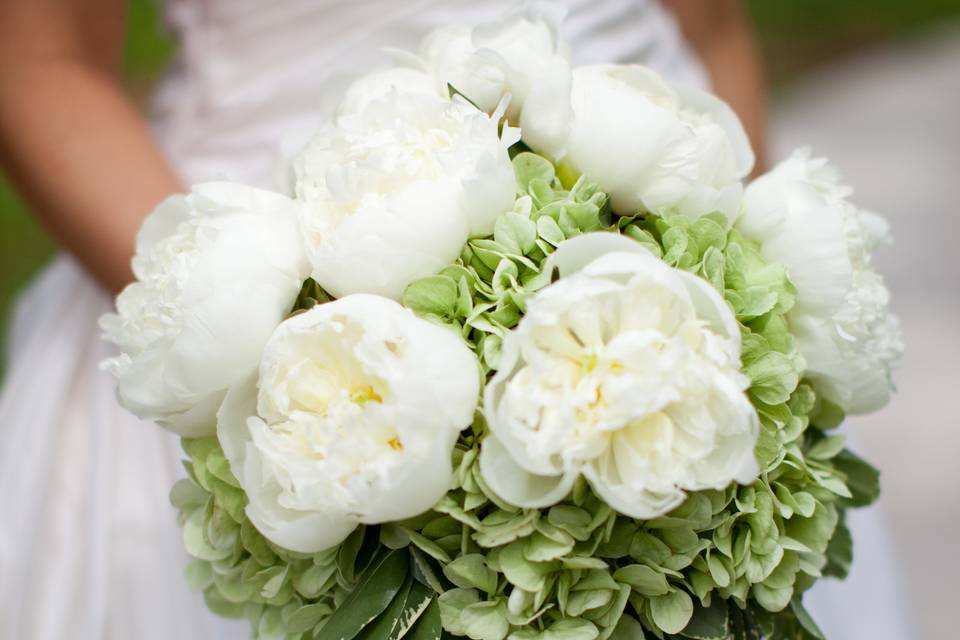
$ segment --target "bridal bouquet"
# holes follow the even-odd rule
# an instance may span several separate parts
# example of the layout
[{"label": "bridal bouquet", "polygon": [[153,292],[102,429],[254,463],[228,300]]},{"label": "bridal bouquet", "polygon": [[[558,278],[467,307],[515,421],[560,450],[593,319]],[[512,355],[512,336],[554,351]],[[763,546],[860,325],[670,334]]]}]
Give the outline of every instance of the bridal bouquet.
[{"label": "bridal bouquet", "polygon": [[736,115],[714,95],[670,83],[643,66],[602,65],[571,68],[549,19],[527,14],[490,29],[447,28],[431,33],[404,65],[363,76],[346,92],[337,112],[290,163],[288,195],[228,182],[202,184],[161,204],[143,223],[133,265],[136,277],[101,324],[120,354],[108,362],[124,406],[182,435],[188,476],[171,490],[191,561],[186,577],[219,615],[248,617],[260,638],[537,640],[823,638],[800,598],[822,576],[844,577],[853,557],[845,512],[877,498],[877,471],[847,449],[834,429],[846,414],[876,411],[890,397],[890,367],[902,349],[883,280],[871,266],[870,251],[887,236],[883,220],[852,205],[832,166],[801,151],[744,187],[754,157]]}]

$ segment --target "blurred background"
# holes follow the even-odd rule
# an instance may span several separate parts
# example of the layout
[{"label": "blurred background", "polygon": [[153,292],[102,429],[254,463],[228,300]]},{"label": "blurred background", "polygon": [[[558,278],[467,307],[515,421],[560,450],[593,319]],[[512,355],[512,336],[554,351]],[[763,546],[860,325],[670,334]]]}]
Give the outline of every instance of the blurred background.
[{"label": "blurred background", "polygon": [[[957,637],[955,619],[956,576],[960,574],[960,555],[955,552],[956,533],[960,528],[960,418],[952,397],[960,385],[960,263],[956,249],[960,228],[960,0],[752,0],[746,3],[757,31],[771,85],[771,160],[780,159],[795,146],[805,145],[835,161],[856,191],[856,203],[886,215],[892,223],[897,243],[880,251],[878,262],[894,293],[894,306],[901,318],[909,349],[897,377],[900,391],[889,407],[877,415],[849,421],[848,429],[860,451],[882,469],[884,493],[880,507],[891,527],[902,572],[903,587],[913,612],[917,639],[936,640]],[[4,332],[10,303],[27,281],[51,257],[54,248],[0,174],[0,331]],[[143,102],[174,48],[163,34],[151,0],[131,0],[124,68],[129,90]]]}]

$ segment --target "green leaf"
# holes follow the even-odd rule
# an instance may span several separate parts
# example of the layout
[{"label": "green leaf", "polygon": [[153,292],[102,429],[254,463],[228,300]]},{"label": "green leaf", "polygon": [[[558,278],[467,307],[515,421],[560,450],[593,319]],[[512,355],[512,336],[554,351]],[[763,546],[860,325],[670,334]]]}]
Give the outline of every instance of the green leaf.
[{"label": "green leaf", "polygon": [[773,612],[781,611],[789,604],[794,592],[793,585],[782,587],[773,588],[761,583],[753,584],[751,592],[753,596],[759,605],[768,611]]},{"label": "green leaf", "polygon": [[201,591],[207,588],[213,581],[212,565],[209,562],[196,559],[192,559],[185,568],[184,573],[186,581],[191,589]]},{"label": "green leaf", "polygon": [[364,543],[365,533],[365,527],[358,527],[340,545],[337,556],[337,563],[339,575],[344,583],[350,585],[356,581],[357,561]]},{"label": "green leaf", "polygon": [[434,275],[418,279],[410,283],[403,292],[402,303],[419,315],[434,315],[440,317],[453,316],[459,295],[458,283],[448,276]]},{"label": "green leaf", "polygon": [[407,600],[413,580],[408,576],[403,585],[391,601],[387,608],[380,614],[357,635],[358,640],[386,640],[392,637],[392,633],[399,621]]},{"label": "green leaf", "polygon": [[443,630],[440,613],[440,608],[437,600],[433,599],[419,618],[413,627],[407,635],[408,640],[441,640]]},{"label": "green leaf", "polygon": [[184,478],[177,481],[173,486],[170,492],[169,498],[172,505],[179,510],[183,511],[187,511],[203,507],[210,495],[190,479]]},{"label": "green leaf", "polygon": [[845,417],[843,410],[837,405],[819,396],[816,399],[816,407],[811,414],[811,422],[820,429],[825,430],[834,428],[840,425]]},{"label": "green leaf", "polygon": [[434,593],[427,587],[408,577],[404,585],[395,597],[387,609],[371,624],[364,630],[361,636],[364,640],[399,640],[408,634],[417,621],[434,599]]},{"label": "green leaf", "polygon": [[462,636],[466,634],[463,618],[463,613],[467,606],[480,602],[480,597],[478,591],[474,589],[455,588],[442,593],[437,600],[444,629],[455,635]]},{"label": "green leaf", "polygon": [[863,507],[872,504],[879,496],[880,492],[879,473],[877,469],[849,450],[843,449],[832,461],[835,468],[846,476],[846,484],[853,497],[845,502],[853,507]]},{"label": "green leaf", "polygon": [[468,605],[462,612],[461,619],[465,635],[475,640],[504,640],[509,631],[509,623],[507,619],[507,609],[504,601],[486,601]]},{"label": "green leaf", "polygon": [[591,621],[574,618],[566,618],[557,621],[547,628],[542,635],[542,640],[595,640],[599,634],[597,627]]},{"label": "green leaf", "polygon": [[548,522],[553,525],[565,531],[578,540],[585,541],[591,533],[590,526],[592,519],[591,515],[583,509],[569,505],[556,505],[551,508],[547,514]]},{"label": "green leaf", "polygon": [[827,562],[823,570],[824,575],[844,579],[848,574],[853,560],[853,543],[850,531],[843,518],[841,518],[828,544],[826,552]]},{"label": "green leaf", "polygon": [[609,640],[644,640],[645,636],[643,627],[636,619],[629,615],[623,615],[619,620],[612,634],[610,635]]},{"label": "green leaf", "polygon": [[726,602],[719,598],[713,598],[711,606],[707,607],[696,604],[690,621],[680,634],[684,637],[694,640],[726,640],[730,632],[728,614],[728,607]]},{"label": "green leaf", "polygon": [[529,560],[536,562],[545,562],[558,559],[570,553],[574,547],[574,542],[573,538],[561,530],[557,529],[559,533],[563,534],[566,539],[556,539],[548,537],[540,531],[534,532],[527,540],[527,545],[523,555]]},{"label": "green leaf", "polygon": [[349,594],[322,628],[317,637],[321,640],[350,640],[356,636],[388,607],[403,585],[408,573],[408,554],[404,551],[392,550],[381,554],[373,560],[361,577],[357,585]]},{"label": "green leaf", "polygon": [[320,596],[327,584],[336,571],[336,564],[332,562],[325,564],[315,564],[294,576],[293,585],[296,591],[305,598],[315,598]]},{"label": "green leaf", "polygon": [[835,457],[843,448],[844,443],[847,438],[843,435],[832,435],[820,439],[807,450],[806,457],[819,460],[826,460]]},{"label": "green leaf", "polygon": [[817,640],[825,640],[825,637],[808,612],[803,606],[801,598],[797,597],[791,603],[791,608],[798,621],[805,631]]},{"label": "green leaf", "polygon": [[438,544],[434,541],[417,532],[412,529],[405,529],[405,531],[414,545],[422,551],[436,560],[442,563],[448,563],[451,559],[448,553]]},{"label": "green leaf", "polygon": [[312,278],[307,278],[303,283],[289,314],[291,316],[310,309],[315,306],[335,299],[327,292]]},{"label": "green leaf", "polygon": [[628,585],[639,594],[646,596],[656,596],[668,594],[670,588],[665,576],[649,566],[640,564],[634,564],[618,568],[613,576],[616,581]]},{"label": "green leaf", "polygon": [[411,562],[413,577],[422,584],[432,589],[438,594],[442,593],[446,590],[445,586],[440,578],[440,574],[437,570],[434,560],[415,547],[410,547]]},{"label": "green leaf", "polygon": [[723,249],[726,244],[728,220],[722,215],[714,216],[709,214],[699,218],[693,222],[689,229],[690,236],[696,241],[699,248],[705,253],[708,248]]},{"label": "green leaf", "polygon": [[215,614],[227,618],[243,618],[245,611],[245,605],[233,603],[226,600],[215,587],[211,587],[204,591],[204,600],[208,609]]},{"label": "green leaf", "polygon": [[327,603],[318,602],[311,604],[305,605],[294,610],[290,615],[285,618],[286,632],[292,634],[305,632],[311,629],[319,623],[323,618],[331,613],[331,608]]},{"label": "green leaf", "polygon": [[559,564],[555,562],[532,562],[526,559],[524,555],[525,541],[521,540],[511,543],[502,549],[499,557],[500,569],[510,583],[530,592],[540,591],[545,585],[547,575],[558,568]]},{"label": "green leaf", "polygon": [[443,568],[444,575],[455,585],[462,588],[476,588],[493,596],[497,588],[497,574],[488,567],[485,558],[481,553],[463,555],[456,558]]},{"label": "green leaf", "polygon": [[231,555],[233,551],[232,547],[215,548],[209,544],[204,534],[204,512],[196,509],[183,525],[182,537],[185,548],[190,555],[201,560],[214,561],[222,560]]},{"label": "green leaf", "polygon": [[539,236],[555,247],[566,239],[565,235],[553,218],[548,216],[541,216],[536,221],[537,232]]},{"label": "green leaf", "polygon": [[668,634],[676,634],[681,632],[691,620],[693,612],[693,603],[689,594],[682,590],[676,589],[665,595],[650,597],[649,602],[651,616],[658,627]]},{"label": "green leaf", "polygon": [[540,155],[525,152],[517,155],[513,158],[513,166],[517,182],[525,192],[528,189],[530,182],[538,179],[548,183],[552,182],[555,176],[555,170],[552,164]]},{"label": "green leaf", "polygon": [[752,381],[749,391],[750,395],[767,404],[776,405],[787,401],[799,382],[799,373],[794,359],[777,351],[769,351],[744,367],[743,371]]},{"label": "green leaf", "polygon": [[494,240],[505,247],[512,253],[524,255],[533,250],[537,236],[537,225],[526,216],[512,211],[508,211],[500,215],[495,222],[494,231]]},{"label": "green leaf", "polygon": [[482,111],[476,103],[467,96],[461,92],[455,87],[451,83],[447,83],[448,95],[452,101],[456,96],[460,97],[472,106],[480,111]]}]

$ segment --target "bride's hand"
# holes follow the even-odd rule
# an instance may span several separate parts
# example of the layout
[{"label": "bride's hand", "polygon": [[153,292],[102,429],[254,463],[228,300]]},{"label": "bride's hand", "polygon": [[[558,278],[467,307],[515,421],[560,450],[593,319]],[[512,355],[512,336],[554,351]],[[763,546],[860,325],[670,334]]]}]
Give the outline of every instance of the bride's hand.
[{"label": "bride's hand", "polygon": [[118,77],[127,2],[123,0],[0,0],[0,161],[47,230],[109,290],[119,290],[132,278],[129,263],[141,218],[166,195],[181,189],[179,180],[152,139],[148,126],[121,89]]}]

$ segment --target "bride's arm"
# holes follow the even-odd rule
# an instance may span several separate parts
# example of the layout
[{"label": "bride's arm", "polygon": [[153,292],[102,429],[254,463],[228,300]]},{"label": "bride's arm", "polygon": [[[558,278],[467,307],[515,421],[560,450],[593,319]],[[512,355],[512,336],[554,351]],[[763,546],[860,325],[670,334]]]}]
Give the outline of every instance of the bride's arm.
[{"label": "bride's arm", "polygon": [[761,62],[742,0],[666,0],[665,3],[675,15],[686,38],[702,60],[710,76],[714,91],[737,112],[753,144],[757,157],[755,173],[763,172],[766,153],[766,100]]},{"label": "bride's arm", "polygon": [[0,0],[0,160],[38,217],[57,241],[71,252],[107,289],[118,290],[132,278],[129,265],[136,232],[143,216],[165,196],[182,188],[178,179],[151,138],[149,128],[119,87],[118,74],[127,0]]}]

